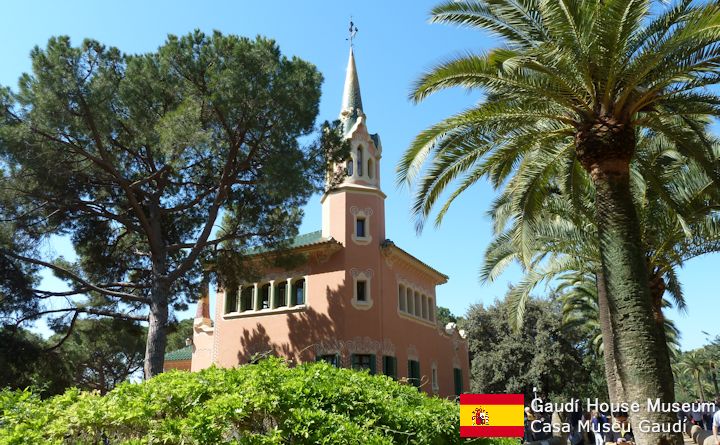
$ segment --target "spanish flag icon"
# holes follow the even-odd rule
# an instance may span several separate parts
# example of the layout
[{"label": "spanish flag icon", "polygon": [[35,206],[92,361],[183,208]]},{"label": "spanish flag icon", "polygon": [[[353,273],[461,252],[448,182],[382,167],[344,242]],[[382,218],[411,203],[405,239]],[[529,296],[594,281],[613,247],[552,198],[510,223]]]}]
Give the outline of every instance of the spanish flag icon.
[{"label": "spanish flag icon", "polygon": [[460,394],[460,437],[524,437],[524,394]]}]

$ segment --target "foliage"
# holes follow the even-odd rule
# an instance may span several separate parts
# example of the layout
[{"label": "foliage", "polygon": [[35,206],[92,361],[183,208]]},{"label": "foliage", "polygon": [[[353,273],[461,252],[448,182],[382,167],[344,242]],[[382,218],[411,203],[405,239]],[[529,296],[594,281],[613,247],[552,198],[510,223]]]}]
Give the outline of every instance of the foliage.
[{"label": "foliage", "polygon": [[[639,400],[663,395],[672,400],[672,372],[666,338],[654,310],[639,218],[633,201],[631,164],[638,154],[638,141],[645,136],[658,135],[685,160],[694,159],[710,178],[718,179],[720,172],[709,127],[712,118],[720,115],[720,96],[710,86],[720,83],[717,67],[720,59],[720,7],[715,2],[632,0],[447,0],[432,9],[431,21],[458,25],[493,33],[502,39],[501,45],[484,53],[465,53],[437,65],[419,78],[410,97],[418,102],[439,91],[456,87],[484,92],[484,100],[428,128],[417,135],[399,162],[397,181],[414,187],[413,209],[419,231],[440,200],[447,198],[434,219],[439,224],[452,202],[481,179],[489,179],[496,188],[513,191],[509,197],[527,225],[540,219],[543,198],[560,187],[575,204],[583,187],[575,187],[583,171],[588,172],[596,198],[592,207],[597,227],[603,301],[606,295],[609,323],[603,323],[603,339],[608,343],[612,334],[621,390]],[[680,434],[636,431],[639,443],[683,443]],[[672,422],[671,414],[642,410],[634,417],[636,421]],[[529,267],[529,256],[522,256]]]},{"label": "foliage", "polygon": [[61,333],[50,339],[50,343],[58,342],[58,337],[68,336],[58,349],[59,360],[64,361],[71,378],[70,386],[86,390],[97,390],[104,394],[142,369],[145,350],[145,337],[146,329],[136,322],[120,319],[84,319],[77,321],[73,330],[69,333]]},{"label": "foliage", "polygon": [[43,397],[62,393],[67,388],[72,386],[72,381],[67,363],[58,350],[44,351],[48,346],[47,342],[39,336],[23,328],[14,329],[6,326],[0,328],[0,381],[3,388],[16,389],[24,389],[30,387],[39,395]]},{"label": "foliage", "polygon": [[144,343],[145,329],[134,322],[120,319],[83,319],[76,321],[74,328],[71,332],[67,332],[67,327],[61,325],[61,332],[46,340],[25,329],[7,327],[0,329],[0,382],[4,388],[17,389],[32,388],[38,395],[45,397],[61,393],[70,387],[106,392],[127,379],[142,368],[144,353]]},{"label": "foliage", "polygon": [[718,381],[718,371],[720,367],[720,337],[717,337],[703,347],[690,351],[683,352],[676,357],[673,366],[675,378],[677,399],[683,401],[693,401],[700,399],[712,401],[720,395],[720,389]]},{"label": "foliage", "polygon": [[[495,201],[490,212],[494,221],[496,236],[486,249],[481,280],[491,281],[497,278],[509,264],[515,262],[524,269],[525,275],[513,289],[510,295],[516,323],[521,323],[524,303],[534,289],[543,282],[552,283],[554,288],[562,288],[565,299],[569,301],[566,317],[597,321],[597,314],[588,318],[586,314],[571,314],[572,308],[597,304],[597,291],[589,287],[595,287],[595,276],[600,270],[600,251],[593,205],[595,198],[588,174],[581,172],[576,179],[574,203],[572,193],[563,187],[554,187],[551,180],[545,186],[551,191],[539,204],[538,219],[525,222],[523,212],[512,200],[513,189],[508,189]],[[662,309],[672,304],[663,298],[669,295],[680,310],[685,309],[682,287],[677,277],[677,269],[690,259],[708,253],[720,251],[720,214],[711,209],[720,208],[720,190],[715,182],[705,174],[698,163],[684,159],[660,137],[642,138],[638,146],[638,156],[632,166],[635,203],[641,224],[643,248],[646,256],[654,308],[660,318]],[[677,332],[671,321],[664,318],[669,344],[677,343]],[[720,159],[720,148],[717,144],[713,148],[713,159]]]},{"label": "foliage", "polygon": [[[594,134],[588,126],[602,132],[616,125],[628,125],[637,136],[658,135],[685,157],[695,159],[712,174],[718,175],[717,165],[709,163],[712,139],[707,134],[710,117],[720,114],[717,95],[704,88],[720,81],[715,71],[720,52],[716,44],[719,39],[720,6],[683,0],[658,4],[655,12],[650,11],[651,0],[565,0],[554,2],[539,1],[480,0],[476,1],[446,1],[433,8],[430,21],[491,32],[502,38],[504,44],[485,53],[465,53],[436,65],[416,81],[410,98],[419,102],[444,89],[459,87],[484,93],[485,100],[426,129],[416,137],[397,166],[399,184],[415,185],[414,213],[420,229],[440,199],[447,196],[434,221],[439,225],[453,200],[482,178],[487,178],[497,187],[515,187],[512,198],[531,222],[551,179],[571,192],[580,172],[592,168],[593,159],[579,159],[590,154],[581,145]],[[606,146],[594,156],[616,157],[620,153]],[[442,192],[454,188],[448,196]]]},{"label": "foliage", "polygon": [[185,347],[187,338],[193,338],[193,319],[184,319],[170,325],[167,340],[166,352],[177,350]]},{"label": "foliage", "polygon": [[[336,368],[324,363],[313,363],[291,368],[278,359],[273,358],[251,365],[230,369],[210,368],[196,373],[174,372],[164,373],[141,384],[122,384],[105,396],[73,390],[43,402],[28,392],[0,392],[0,444],[64,444],[69,437],[76,444],[96,443],[104,436],[113,444],[201,444],[226,443],[389,444],[393,443],[438,444],[462,443],[458,435],[459,409],[454,402],[427,396],[411,386],[401,384],[384,376],[372,376],[366,373]],[[515,440],[497,441],[509,445]]]},{"label": "foliage", "polygon": [[488,307],[481,305],[472,306],[468,312],[465,327],[467,331],[470,351],[473,356],[472,365],[472,391],[479,393],[523,393],[530,399],[533,395],[532,387],[537,387],[551,399],[567,400],[571,397],[599,397],[602,401],[606,392],[602,366],[582,331],[562,325],[562,315],[558,302],[531,299],[528,303],[525,321],[519,331],[512,329],[508,308],[508,301],[499,301]]},{"label": "foliage", "polygon": [[458,317],[453,314],[448,308],[441,306],[437,306],[436,311],[436,317],[437,323],[440,328],[444,328],[448,323],[453,322],[457,323]]},{"label": "foliage", "polygon": [[[343,147],[325,146],[340,124],[326,124],[318,136],[316,122],[322,75],[307,61],[283,56],[274,41],[260,37],[255,39],[197,31],[181,37],[172,36],[154,53],[131,55],[89,39],[74,47],[68,37],[51,38],[44,49],[37,47],[32,50],[32,73],[22,75],[17,92],[0,87],[0,161],[3,167],[0,179],[0,211],[8,233],[0,238],[0,262],[26,267],[8,277],[0,276],[0,291],[10,286],[26,290],[34,268],[48,268],[68,284],[69,291],[55,292],[33,289],[34,297],[59,300],[71,316],[83,313],[149,320],[146,375],[161,372],[169,308],[180,307],[195,299],[202,276],[215,261],[220,247],[242,253],[259,244],[281,246],[296,233],[307,198],[324,187],[327,165]],[[46,256],[40,246],[57,235],[69,237],[78,260]],[[29,320],[48,312],[41,307],[22,317]]]}]

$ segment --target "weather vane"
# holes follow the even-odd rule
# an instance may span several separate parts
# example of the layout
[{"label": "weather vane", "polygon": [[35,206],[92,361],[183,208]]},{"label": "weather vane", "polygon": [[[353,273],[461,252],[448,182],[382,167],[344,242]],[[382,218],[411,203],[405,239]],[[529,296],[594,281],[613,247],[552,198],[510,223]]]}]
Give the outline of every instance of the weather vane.
[{"label": "weather vane", "polygon": [[353,45],[353,40],[355,37],[358,31],[357,27],[352,20],[352,15],[350,19],[349,32],[349,36],[347,39],[350,43],[351,48]]}]

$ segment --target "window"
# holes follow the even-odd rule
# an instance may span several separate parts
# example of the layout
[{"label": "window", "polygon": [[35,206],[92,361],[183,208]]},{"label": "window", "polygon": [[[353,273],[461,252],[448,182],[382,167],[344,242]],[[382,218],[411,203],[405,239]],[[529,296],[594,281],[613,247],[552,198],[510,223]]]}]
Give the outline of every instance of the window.
[{"label": "window", "polygon": [[434,302],[433,298],[430,297],[428,300],[429,308],[429,319],[430,321],[434,321],[435,316],[434,315]]},{"label": "window", "polygon": [[349,176],[353,176],[353,163],[352,159],[349,159],[346,164],[346,175]]},{"label": "window", "polygon": [[261,289],[261,294],[260,309],[266,309],[270,308],[271,285],[269,283],[264,285],[263,285]]},{"label": "window", "polygon": [[373,179],[374,175],[374,163],[372,158],[371,157],[368,161],[367,172],[369,179]]},{"label": "window", "polygon": [[240,311],[245,311],[252,310],[253,308],[254,291],[254,287],[251,283],[247,285],[243,285],[241,289],[241,300]]},{"label": "window", "polygon": [[422,298],[422,318],[427,319],[428,319],[428,300],[427,296],[423,295]]},{"label": "window", "polygon": [[287,305],[287,282],[282,282],[277,285],[276,290],[275,299],[276,299],[275,303],[275,307],[282,307]]},{"label": "window", "polygon": [[414,312],[414,303],[413,292],[409,287],[406,291],[407,307],[407,312],[411,314],[415,313]]},{"label": "window", "polygon": [[361,370],[368,369],[371,374],[375,374],[376,370],[375,361],[375,355],[371,354],[352,354],[352,369]]},{"label": "window", "polygon": [[437,392],[439,388],[438,383],[437,368],[435,364],[433,364],[431,372],[432,372],[431,378],[432,386],[433,391]]},{"label": "window", "polygon": [[339,368],[340,366],[339,354],[327,354],[326,355],[322,355],[316,356],[316,361],[318,362],[323,361],[332,365]]},{"label": "window", "polygon": [[399,285],[398,292],[398,300],[399,310],[403,312],[407,311],[406,310],[405,288],[403,285]]},{"label": "window", "polygon": [[367,302],[366,285],[367,285],[366,281],[362,280],[358,280],[356,283],[357,299],[358,302]]},{"label": "window", "polygon": [[361,271],[353,268],[350,272],[352,275],[352,298],[351,303],[355,309],[362,310],[367,310],[371,309],[373,305],[372,288],[371,282],[373,275],[373,269],[368,269]]},{"label": "window", "polygon": [[463,385],[462,370],[458,368],[454,368],[453,370],[454,382],[455,393],[458,397],[463,391]]},{"label": "window", "polygon": [[301,305],[305,304],[305,279],[299,279],[293,283],[292,290],[292,299],[291,301],[292,305]]},{"label": "window", "polygon": [[420,386],[420,366],[419,361],[413,360],[408,360],[408,381],[415,386],[418,387]]},{"label": "window", "polygon": [[422,308],[421,305],[421,297],[419,293],[415,291],[414,296],[414,312],[415,316],[420,317]]},{"label": "window", "polygon": [[374,209],[370,208],[359,209],[353,206],[350,211],[352,214],[354,219],[355,227],[350,229],[352,242],[361,245],[367,245],[372,242],[371,217]]},{"label": "window", "polygon": [[366,226],[365,222],[366,222],[364,218],[357,218],[356,221],[356,237],[361,238],[367,237],[366,236]]},{"label": "window", "polygon": [[361,146],[357,148],[357,168],[358,176],[363,176],[363,150]]},{"label": "window", "polygon": [[396,357],[390,356],[383,356],[383,374],[397,380],[397,361]]},{"label": "window", "polygon": [[226,290],[225,303],[225,313],[236,312],[237,310],[237,305],[238,301],[237,294],[237,288],[233,287],[233,288]]}]

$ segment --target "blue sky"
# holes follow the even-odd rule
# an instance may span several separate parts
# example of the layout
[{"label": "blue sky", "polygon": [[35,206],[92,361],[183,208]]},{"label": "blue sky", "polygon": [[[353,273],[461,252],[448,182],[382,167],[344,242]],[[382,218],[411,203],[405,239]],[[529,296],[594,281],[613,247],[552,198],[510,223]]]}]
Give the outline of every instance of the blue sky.
[{"label": "blue sky", "polygon": [[[479,92],[450,91],[435,95],[417,106],[407,99],[412,83],[424,70],[443,59],[461,52],[482,50],[495,46],[498,42],[488,35],[474,31],[427,23],[428,13],[436,0],[296,1],[216,1],[194,2],[180,0],[100,2],[90,0],[61,2],[45,0],[31,2],[3,1],[0,53],[0,85],[15,87],[20,74],[30,69],[29,52],[34,45],[44,46],[51,35],[69,35],[76,44],[89,37],[131,53],[153,51],[163,43],[167,34],[185,34],[197,28],[207,32],[214,30],[248,36],[263,35],[275,38],[284,54],[298,56],[315,64],[325,77],[319,120],[334,120],[339,112],[348,48],[347,35],[348,19],[352,14],[359,31],[354,45],[364,105],[370,131],[380,133],[384,150],[381,165],[382,186],[387,195],[386,208],[387,236],[397,244],[450,276],[450,281],[437,289],[438,304],[450,308],[455,314],[463,314],[472,303],[489,303],[503,296],[509,283],[519,277],[519,271],[513,268],[496,282],[482,285],[477,278],[483,252],[492,234],[491,222],[486,212],[495,193],[487,183],[478,184],[456,202],[439,229],[429,225],[420,236],[416,235],[409,210],[411,199],[409,190],[395,188],[395,167],[401,154],[416,134],[431,124],[480,100]],[[682,333],[682,349],[697,348],[705,342],[704,330],[712,337],[720,334],[717,275],[720,270],[720,254],[691,260],[680,273],[689,307],[687,315],[670,312]],[[308,204],[301,232],[320,229],[319,196]],[[50,251],[68,255],[67,242],[48,245]],[[47,286],[56,285],[49,279]]]}]

